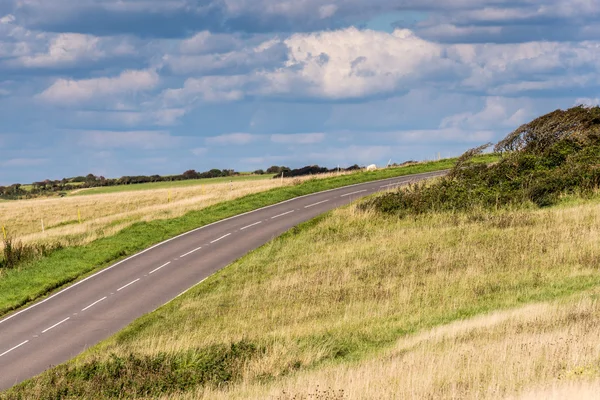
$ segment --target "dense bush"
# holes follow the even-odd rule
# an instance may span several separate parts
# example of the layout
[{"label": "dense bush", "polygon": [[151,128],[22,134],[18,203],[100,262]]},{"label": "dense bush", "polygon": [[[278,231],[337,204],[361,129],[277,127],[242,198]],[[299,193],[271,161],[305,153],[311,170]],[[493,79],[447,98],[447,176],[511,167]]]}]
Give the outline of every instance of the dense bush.
[{"label": "dense bush", "polygon": [[530,202],[542,207],[555,204],[561,194],[577,192],[583,194],[591,192],[600,185],[600,107],[587,108],[581,106],[564,111],[559,110],[539,118],[520,127],[496,145],[495,150],[503,155],[499,162],[492,165],[470,164],[469,160],[490,145],[485,145],[465,153],[447,176],[433,183],[414,184],[403,190],[386,194],[363,204],[362,208],[374,208],[380,211],[402,215],[449,210],[468,210],[476,207],[493,208],[512,205],[517,206]]}]

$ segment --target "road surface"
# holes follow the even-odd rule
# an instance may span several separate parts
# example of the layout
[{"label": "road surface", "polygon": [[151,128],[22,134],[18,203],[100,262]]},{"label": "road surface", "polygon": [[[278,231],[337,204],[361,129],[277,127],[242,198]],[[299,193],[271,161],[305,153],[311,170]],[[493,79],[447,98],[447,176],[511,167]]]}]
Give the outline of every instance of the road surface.
[{"label": "road surface", "polygon": [[52,366],[69,360],[95,344],[119,331],[137,318],[158,308],[250,251],[264,244],[293,227],[326,212],[378,191],[386,190],[410,182],[442,175],[447,172],[439,171],[359,184],[300,197],[208,225],[161,243],[90,276],[35,304],[0,320],[0,391],[38,374]]}]

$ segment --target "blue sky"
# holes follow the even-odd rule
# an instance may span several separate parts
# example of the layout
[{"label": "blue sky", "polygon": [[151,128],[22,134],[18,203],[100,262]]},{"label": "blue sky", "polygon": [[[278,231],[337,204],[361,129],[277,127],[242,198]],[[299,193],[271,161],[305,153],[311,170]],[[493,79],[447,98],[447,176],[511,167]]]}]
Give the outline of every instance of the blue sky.
[{"label": "blue sky", "polygon": [[294,167],[315,164],[329,166],[395,162],[455,155],[483,143],[497,140],[519,125],[543,113],[580,104],[598,104],[600,77],[600,3],[596,0],[323,0],[0,0],[0,185],[94,173],[108,177],[139,174],[175,174],[189,169],[232,168],[243,171],[278,165]]}]

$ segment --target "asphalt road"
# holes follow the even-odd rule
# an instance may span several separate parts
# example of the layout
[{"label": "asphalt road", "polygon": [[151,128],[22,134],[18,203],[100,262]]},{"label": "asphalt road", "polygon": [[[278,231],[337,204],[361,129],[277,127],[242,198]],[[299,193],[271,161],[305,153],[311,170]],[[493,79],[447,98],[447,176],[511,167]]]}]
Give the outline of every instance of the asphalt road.
[{"label": "asphalt road", "polygon": [[6,389],[76,356],[91,346],[119,331],[137,318],[156,309],[242,256],[295,226],[328,211],[373,193],[411,182],[445,174],[441,171],[395,178],[344,187],[297,198],[205,226],[159,244],[103,270],[33,305],[0,320],[0,390]]}]

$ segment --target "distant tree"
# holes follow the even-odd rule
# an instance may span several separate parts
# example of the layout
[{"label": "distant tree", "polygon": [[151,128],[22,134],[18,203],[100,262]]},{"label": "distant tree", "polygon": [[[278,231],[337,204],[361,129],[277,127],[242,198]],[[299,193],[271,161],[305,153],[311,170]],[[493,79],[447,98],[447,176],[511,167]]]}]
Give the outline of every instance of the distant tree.
[{"label": "distant tree", "polygon": [[199,175],[198,174],[195,170],[191,169],[193,170],[188,170],[183,173],[183,178],[186,179],[197,179]]},{"label": "distant tree", "polygon": [[261,175],[265,174],[265,171],[261,169],[257,169],[259,170],[255,170],[253,173],[256,175]]},{"label": "distant tree", "polygon": [[278,166],[272,166],[268,168],[266,172],[270,174],[276,174],[281,172],[281,168]]}]

